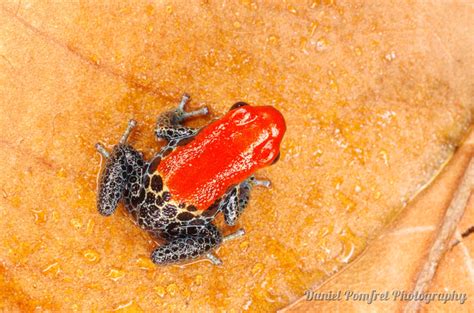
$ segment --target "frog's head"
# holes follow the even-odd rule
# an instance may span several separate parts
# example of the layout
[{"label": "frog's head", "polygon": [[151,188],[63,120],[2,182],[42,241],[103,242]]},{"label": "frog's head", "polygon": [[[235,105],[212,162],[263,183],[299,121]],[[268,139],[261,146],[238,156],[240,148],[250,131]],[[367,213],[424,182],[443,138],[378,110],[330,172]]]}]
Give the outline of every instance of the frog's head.
[{"label": "frog's head", "polygon": [[280,112],[271,106],[253,106],[242,103],[236,103],[229,112],[200,130],[193,140],[183,145],[178,147],[163,159],[157,169],[175,200],[194,205],[200,210],[206,210],[231,187],[241,183],[259,169],[272,164],[278,159],[281,141],[286,129],[284,118]]},{"label": "frog's head", "polygon": [[286,130],[286,125],[282,114],[275,108],[271,106],[251,106],[244,102],[237,102],[231,107],[230,111],[227,115],[234,131],[234,136],[240,136],[237,140],[243,149],[243,154],[252,160],[255,166],[259,168],[275,163],[278,159],[280,154],[280,144]]}]

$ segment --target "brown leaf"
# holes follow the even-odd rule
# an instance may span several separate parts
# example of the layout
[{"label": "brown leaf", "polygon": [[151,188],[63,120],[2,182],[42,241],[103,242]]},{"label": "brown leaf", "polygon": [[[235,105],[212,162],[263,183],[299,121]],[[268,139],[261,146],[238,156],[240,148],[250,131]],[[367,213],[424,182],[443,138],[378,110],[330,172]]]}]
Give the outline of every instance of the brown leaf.
[{"label": "brown leaf", "polygon": [[[469,213],[469,220],[472,225],[472,200],[469,206],[466,202],[467,197],[474,186],[472,161],[474,154],[474,131],[436,180],[413,201],[387,230],[378,238],[371,245],[364,253],[345,270],[333,276],[330,280],[316,288],[314,292],[323,294],[342,290],[341,301],[307,301],[307,297],[303,297],[282,311],[287,312],[299,311],[303,312],[313,309],[324,311],[328,310],[351,311],[416,311],[416,305],[424,305],[422,301],[397,301],[396,292],[415,293],[454,293],[467,295],[467,301],[463,304],[453,299],[446,304],[439,300],[423,306],[428,310],[449,308],[454,311],[468,311],[472,304],[472,268],[472,258],[465,252],[464,241],[460,247],[453,247],[441,264],[433,286],[431,275],[436,273],[440,259],[450,247],[452,233],[448,235],[443,230],[448,226],[456,225],[457,218],[453,211]],[[371,303],[367,300],[356,300],[357,294],[371,294],[374,289],[378,293],[390,292],[388,301],[375,301]],[[455,261],[450,258],[452,254],[458,255]],[[472,242],[471,238],[466,240],[466,244]]]}]

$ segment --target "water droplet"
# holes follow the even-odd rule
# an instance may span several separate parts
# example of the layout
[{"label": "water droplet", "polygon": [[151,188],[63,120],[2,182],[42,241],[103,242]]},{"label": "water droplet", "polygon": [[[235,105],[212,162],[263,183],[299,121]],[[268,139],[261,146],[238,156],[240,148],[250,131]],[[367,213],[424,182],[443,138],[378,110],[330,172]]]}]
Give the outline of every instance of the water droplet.
[{"label": "water droplet", "polygon": [[241,0],[241,3],[246,7],[251,10],[256,10],[258,7],[257,3],[253,0]]},{"label": "water droplet", "polygon": [[203,276],[201,275],[196,275],[194,281],[196,285],[201,285],[203,281]]},{"label": "water droplet", "polygon": [[338,85],[336,81],[332,79],[330,80],[329,81],[329,86],[333,91],[338,92]]},{"label": "water droplet", "polygon": [[171,283],[173,284],[169,284],[166,288],[166,292],[171,295],[169,296],[174,296],[177,292],[178,291],[178,287],[175,283]]},{"label": "water droplet", "polygon": [[70,221],[70,223],[74,228],[79,229],[82,227],[82,223],[79,219],[75,218],[72,218]]},{"label": "water droplet", "polygon": [[46,274],[52,274],[56,276],[57,275],[61,272],[61,268],[58,262],[57,261],[53,261],[55,262],[49,264],[42,269],[42,272]]},{"label": "water droplet", "polygon": [[308,40],[306,37],[300,37],[300,47],[303,51],[304,52],[307,54],[306,47]]},{"label": "water droplet", "polygon": [[153,288],[158,295],[158,297],[159,295],[162,299],[166,293],[166,291],[164,287],[160,286],[157,286]]},{"label": "water droplet", "polygon": [[241,242],[239,246],[241,250],[246,250],[248,248],[249,244],[249,243],[248,241],[244,241],[242,242]]},{"label": "water droplet", "polygon": [[356,203],[345,194],[342,192],[337,192],[336,194],[336,198],[339,200],[343,207],[345,211],[350,213],[354,211],[356,207]]},{"label": "water droplet", "polygon": [[34,219],[35,224],[39,224],[37,225],[43,224],[45,223],[47,219],[46,216],[45,211],[41,209],[34,209],[30,211],[34,212],[33,213]]},{"label": "water droplet", "polygon": [[118,268],[112,268],[108,274],[108,278],[109,276],[111,280],[116,281],[120,280],[121,279],[125,276],[125,271],[122,270]]},{"label": "water droplet", "polygon": [[386,150],[385,149],[381,149],[383,150],[380,150],[379,154],[382,158],[384,162],[384,163],[387,167],[389,165],[388,154]]},{"label": "water droplet", "polygon": [[263,264],[259,262],[255,264],[251,271],[252,271],[252,275],[253,273],[254,275],[261,272],[264,268],[264,264]]},{"label": "water droplet", "polygon": [[17,195],[15,195],[11,197],[10,200],[13,207],[18,208],[22,202],[20,197]]},{"label": "water droplet", "polygon": [[67,177],[67,171],[63,168],[62,167],[57,171],[56,175],[59,177],[63,178]]},{"label": "water droplet", "polygon": [[94,228],[95,222],[91,219],[89,219],[86,226],[86,230],[85,233],[89,235],[91,234]]},{"label": "water droplet", "polygon": [[153,270],[155,269],[155,265],[154,264],[150,259],[151,258],[147,257],[141,256],[143,257],[139,257],[136,262],[139,267],[140,268],[146,270]]},{"label": "water droplet", "polygon": [[143,312],[143,309],[136,303],[132,300],[128,300],[130,301],[125,301],[118,304],[113,310],[113,311],[122,312]]},{"label": "water droplet", "polygon": [[52,214],[52,220],[53,222],[57,222],[58,221],[60,216],[58,212],[57,211],[53,211]]},{"label": "water droplet", "polygon": [[343,177],[338,176],[333,179],[333,184],[335,189],[338,190],[340,189],[341,185],[342,184],[344,180]]},{"label": "water droplet", "polygon": [[346,227],[342,230],[340,238],[343,246],[343,250],[340,256],[340,261],[344,263],[349,263],[350,259],[351,260],[355,253],[356,249],[356,243],[359,241],[355,234],[353,233],[349,227]]},{"label": "water droplet", "polygon": [[384,58],[389,62],[393,61],[396,57],[396,55],[394,51],[390,51],[392,52],[387,53]]},{"label": "water droplet", "polygon": [[327,49],[329,44],[329,41],[324,37],[322,37],[318,39],[316,43],[316,50],[320,52],[321,52]]},{"label": "water droplet", "polygon": [[148,16],[152,16],[154,14],[155,10],[154,6],[150,4],[148,5],[147,5],[145,9],[146,13]]},{"label": "water droplet", "polygon": [[277,45],[279,42],[279,37],[275,35],[271,35],[267,38],[267,42],[272,45]]},{"label": "water droplet", "polygon": [[293,5],[289,4],[287,8],[288,10],[289,11],[294,14],[297,14],[297,10]]},{"label": "water droplet", "polygon": [[83,257],[90,263],[98,263],[100,260],[100,256],[98,252],[92,249],[85,249],[87,250],[83,250],[82,253]]},{"label": "water droplet", "polygon": [[167,5],[166,7],[166,11],[169,15],[170,14],[173,12],[173,6],[171,5]]},{"label": "water droplet", "polygon": [[320,24],[316,21],[312,21],[310,24],[309,29],[310,36],[311,38],[314,34],[319,25]]},{"label": "water droplet", "polygon": [[334,0],[324,0],[324,4],[330,6],[335,5],[336,1]]},{"label": "water droplet", "polygon": [[99,65],[100,63],[100,61],[97,55],[95,55],[95,54],[91,56],[90,59],[94,64]]},{"label": "water droplet", "polygon": [[84,276],[84,271],[81,269],[77,269],[76,272],[76,276],[79,278],[83,278]]},{"label": "water droplet", "polygon": [[318,237],[322,238],[327,236],[333,233],[334,229],[334,224],[331,223],[331,224],[324,226],[318,231]]},{"label": "water droplet", "polygon": [[374,195],[374,199],[377,200],[381,198],[381,192],[380,191],[376,191]]},{"label": "water droplet", "polygon": [[361,56],[362,54],[362,49],[359,47],[355,47],[354,52],[357,56]]}]

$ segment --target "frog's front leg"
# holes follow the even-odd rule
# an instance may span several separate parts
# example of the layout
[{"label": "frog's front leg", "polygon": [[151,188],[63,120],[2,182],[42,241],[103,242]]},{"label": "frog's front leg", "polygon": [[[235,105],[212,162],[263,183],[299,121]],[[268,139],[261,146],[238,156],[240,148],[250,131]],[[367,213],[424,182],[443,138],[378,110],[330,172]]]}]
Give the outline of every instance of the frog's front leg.
[{"label": "frog's front leg", "polygon": [[222,264],[221,260],[210,251],[216,249],[222,242],[242,236],[244,232],[243,230],[239,230],[234,233],[223,237],[217,227],[210,223],[209,224],[196,226],[191,224],[189,227],[197,227],[197,233],[194,235],[189,235],[187,230],[184,228],[188,227],[184,225],[180,235],[170,238],[167,243],[154,250],[151,257],[154,263],[162,265],[176,263],[197,258],[201,256],[206,256],[213,264],[218,265]]},{"label": "frog's front leg", "polygon": [[240,184],[232,188],[223,196],[221,201],[219,205],[219,211],[223,212],[225,221],[227,225],[233,226],[248,204],[251,190],[252,190],[253,186],[259,186],[270,187],[270,181],[266,180],[258,180],[253,175]]},{"label": "frog's front leg", "polygon": [[136,121],[130,120],[127,128],[118,144],[114,146],[113,150],[109,153],[99,142],[95,146],[98,152],[106,159],[105,168],[100,177],[98,191],[97,207],[101,215],[108,216],[114,213],[118,203],[122,197],[128,181],[129,176],[134,172],[136,166],[144,165],[141,155],[135,150],[131,146],[127,145],[128,138],[132,130],[136,125]]},{"label": "frog's front leg", "polygon": [[176,143],[183,139],[192,137],[198,133],[198,129],[186,127],[182,125],[182,122],[189,118],[201,115],[205,115],[209,113],[207,107],[202,108],[198,110],[187,112],[184,111],[184,107],[191,97],[185,93],[182,97],[181,102],[175,110],[162,113],[158,118],[156,127],[155,131],[155,135],[159,138],[167,140],[167,141]]}]

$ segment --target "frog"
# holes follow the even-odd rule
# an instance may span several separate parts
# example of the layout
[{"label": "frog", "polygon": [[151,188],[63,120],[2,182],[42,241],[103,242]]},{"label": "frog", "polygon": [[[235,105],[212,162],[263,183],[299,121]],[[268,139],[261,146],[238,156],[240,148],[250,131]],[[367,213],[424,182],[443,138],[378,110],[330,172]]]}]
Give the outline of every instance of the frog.
[{"label": "frog", "polygon": [[234,226],[248,205],[251,191],[256,186],[270,187],[270,180],[256,179],[255,171],[276,163],[280,157],[280,145],[286,129],[284,116],[273,106],[256,106],[243,102],[234,103],[225,115],[202,127],[187,127],[184,122],[195,117],[209,115],[208,107],[186,112],[185,107],[191,98],[186,92],[176,109],[158,114],[154,133],[156,138],[167,143],[147,162],[143,153],[135,149],[128,141],[133,130],[137,125],[136,120],[131,119],[117,144],[109,151],[100,142],[94,146],[105,160],[105,166],[100,173],[97,196],[97,211],[104,216],[111,216],[121,202],[135,224],[161,243],[151,252],[151,260],[158,265],[186,263],[201,258],[206,258],[216,265],[221,265],[222,261],[214,252],[226,241],[243,236],[245,232],[243,228],[224,236],[214,223],[217,214],[223,214],[225,225]]}]

